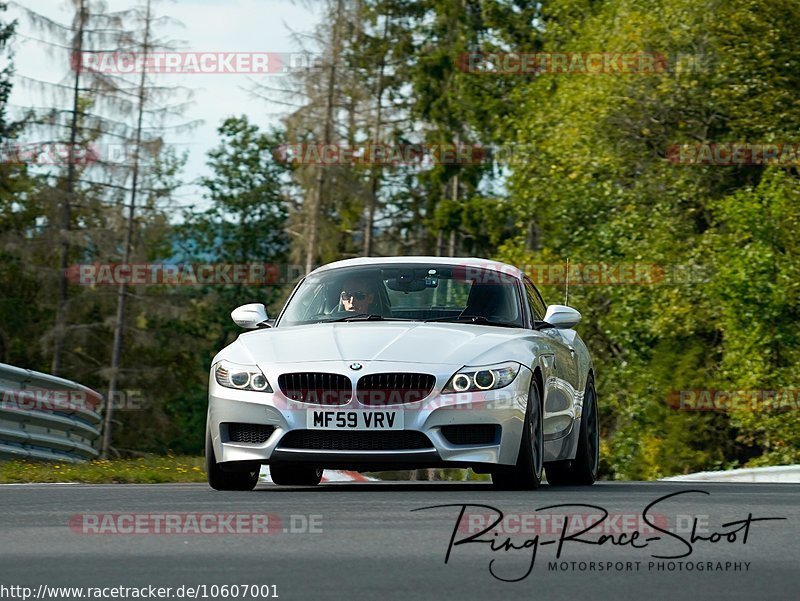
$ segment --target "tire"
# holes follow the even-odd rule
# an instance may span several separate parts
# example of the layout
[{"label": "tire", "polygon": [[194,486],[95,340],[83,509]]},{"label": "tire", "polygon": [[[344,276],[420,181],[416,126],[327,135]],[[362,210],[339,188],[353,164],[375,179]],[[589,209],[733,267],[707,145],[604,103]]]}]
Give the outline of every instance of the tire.
[{"label": "tire", "polygon": [[599,459],[599,433],[597,399],[593,378],[590,376],[584,396],[584,403],[580,426],[578,446],[575,459],[551,463],[546,466],[547,481],[551,486],[585,486],[592,485],[597,479]]},{"label": "tire", "polygon": [[525,425],[515,466],[507,469],[502,469],[492,472],[492,478],[495,488],[502,490],[536,490],[542,482],[544,449],[543,442],[543,410],[540,391],[533,380],[531,383],[525,417]]},{"label": "tire", "polygon": [[279,465],[270,465],[270,474],[273,482],[278,485],[305,486],[314,486],[320,483],[323,472],[323,468],[319,468],[297,465]]},{"label": "tire", "polygon": [[208,483],[213,489],[221,491],[249,491],[254,489],[258,482],[260,469],[241,471],[223,471],[216,461],[210,434],[211,433],[207,432],[205,449],[206,471]]}]

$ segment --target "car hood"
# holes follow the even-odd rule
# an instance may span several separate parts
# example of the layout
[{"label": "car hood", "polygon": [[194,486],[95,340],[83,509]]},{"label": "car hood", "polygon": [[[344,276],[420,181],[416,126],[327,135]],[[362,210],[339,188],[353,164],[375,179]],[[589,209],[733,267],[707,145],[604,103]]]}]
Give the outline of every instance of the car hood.
[{"label": "car hood", "polygon": [[238,356],[244,355],[256,364],[273,364],[330,361],[372,361],[464,365],[477,365],[516,359],[527,338],[535,337],[537,333],[530,330],[463,324],[380,322],[319,324],[259,330],[241,335],[230,348]]}]

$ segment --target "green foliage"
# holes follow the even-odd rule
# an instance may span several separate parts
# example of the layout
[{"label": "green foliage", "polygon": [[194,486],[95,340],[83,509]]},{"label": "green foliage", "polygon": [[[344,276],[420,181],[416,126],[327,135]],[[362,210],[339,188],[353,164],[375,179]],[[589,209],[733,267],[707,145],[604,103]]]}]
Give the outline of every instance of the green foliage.
[{"label": "green foliage", "polygon": [[194,226],[192,242],[200,249],[200,253],[210,255],[221,261],[243,262],[262,260],[279,256],[287,249],[284,228],[287,212],[283,199],[280,179],[285,170],[272,156],[283,140],[275,133],[261,133],[255,125],[250,124],[245,116],[227,118],[217,131],[221,139],[220,146],[210,152],[208,164],[214,174],[201,181],[213,205],[206,212],[188,216]]},{"label": "green foliage", "polygon": [[[797,389],[797,366],[800,361],[800,300],[798,296],[800,285],[800,247],[796,234],[800,221],[800,182],[786,171],[775,169],[766,172],[757,187],[745,187],[715,203],[714,212],[720,227],[706,235],[709,259],[718,268],[709,290],[717,302],[717,318],[721,334],[719,371],[717,379],[724,390],[764,390],[778,392]],[[800,461],[800,414],[795,403],[794,408],[758,410],[743,408],[733,413],[732,421],[738,430],[738,438],[743,444],[757,446],[764,450],[756,464],[787,463]]]},{"label": "green foliage", "polygon": [[[220,145],[209,153],[205,205],[188,208],[179,224],[162,205],[177,187],[182,158],[163,152],[148,182],[148,197],[135,225],[136,260],[234,263],[304,261],[310,226],[308,204],[320,192],[319,238],[310,256],[325,261],[361,254],[365,231],[375,231],[375,254],[443,254],[488,256],[519,265],[637,264],[661,266],[650,282],[570,286],[570,302],[585,315],[579,330],[594,356],[601,413],[603,475],[647,479],[699,470],[800,461],[800,412],[754,406],[724,413],[677,411],[667,402],[685,390],[749,391],[798,389],[796,367],[800,361],[800,253],[796,233],[800,224],[798,166],[708,166],[675,164],[668,159],[669,145],[724,142],[796,143],[800,124],[800,57],[795,42],[800,32],[798,0],[691,1],[687,0],[347,0],[331,1],[319,31],[324,56],[340,62],[301,75],[298,87],[309,101],[286,118],[281,130],[262,132],[245,117],[229,117],[219,127]],[[207,375],[213,354],[239,334],[229,318],[230,309],[245,302],[265,302],[273,315],[285,297],[287,288],[227,286],[133,288],[123,361],[125,389],[145,391],[147,411],[119,412],[119,449],[193,454],[202,449]],[[65,184],[37,179],[20,166],[0,165],[0,359],[47,371],[48,325],[53,321],[57,260],[56,201]],[[472,164],[325,166],[281,164],[272,152],[284,142],[316,144],[326,128],[336,143],[355,145],[378,138],[386,143],[476,144],[488,149],[489,161]],[[648,52],[665,56],[669,70],[659,73],[473,74],[463,67],[469,52]],[[103,389],[115,289],[72,287],[70,295],[65,375]],[[81,238],[69,261],[107,260],[117,254],[123,202],[101,203],[98,189],[81,186],[71,219]],[[14,135],[3,117],[11,72],[0,74],[0,138]],[[541,282],[544,299],[561,303],[563,287]],[[365,222],[369,199],[375,199],[375,223]],[[0,27],[0,51],[13,29]],[[440,477],[460,478],[455,470]]]},{"label": "green foliage", "polygon": [[201,457],[151,457],[131,459],[99,460],[83,463],[39,463],[19,461],[9,461],[0,463],[0,483],[26,483],[49,482],[58,483],[69,482],[99,484],[143,484],[205,482],[206,478]]},{"label": "green foliage", "polygon": [[798,345],[796,224],[798,207],[796,171],[755,166],[676,166],[665,159],[667,146],[674,143],[792,141],[798,127],[783,107],[796,104],[797,72],[788,40],[800,23],[797,11],[765,2],[727,3],[712,12],[705,3],[622,0],[596,4],[592,10],[572,12],[573,1],[546,4],[547,21],[559,23],[548,31],[545,51],[661,51],[675,67],[663,75],[544,75],[514,91],[522,110],[508,118],[505,131],[519,143],[535,149],[533,160],[517,164],[508,186],[521,214],[536,224],[537,247],[531,251],[519,236],[504,243],[499,256],[515,262],[558,262],[657,263],[674,277],[681,267],[703,277],[685,281],[669,276],[655,285],[573,286],[570,301],[586,315],[582,332],[595,356],[610,474],[623,478],[646,478],[730,465],[763,453],[757,462],[796,460],[798,412],[739,411],[727,416],[677,413],[664,405],[670,392],[693,388],[726,390],[795,388]]},{"label": "green foliage", "polygon": [[[209,153],[209,165],[213,174],[202,181],[212,205],[204,211],[192,210],[186,213],[184,223],[176,228],[177,242],[181,250],[180,260],[191,262],[235,264],[273,264],[281,270],[287,247],[285,225],[287,212],[282,183],[285,168],[274,159],[273,152],[283,141],[276,132],[262,133],[244,117],[230,117],[219,127],[221,144]],[[164,299],[182,309],[177,316],[157,317],[147,326],[160,342],[150,347],[159,355],[169,354],[163,359],[172,367],[155,386],[170,391],[163,404],[164,417],[169,425],[159,448],[180,453],[198,453],[204,444],[207,380],[213,355],[237,336],[239,331],[230,319],[231,308],[250,302],[263,302],[273,311],[278,311],[281,291],[276,284],[254,285],[222,285],[216,284],[175,291],[163,290]]]}]

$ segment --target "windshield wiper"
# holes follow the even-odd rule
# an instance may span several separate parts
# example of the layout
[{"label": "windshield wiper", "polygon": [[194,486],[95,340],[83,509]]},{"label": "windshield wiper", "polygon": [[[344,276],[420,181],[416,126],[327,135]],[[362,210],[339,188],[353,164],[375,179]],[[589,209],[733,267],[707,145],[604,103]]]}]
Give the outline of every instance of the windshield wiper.
[{"label": "windshield wiper", "polygon": [[361,314],[350,315],[330,320],[325,320],[319,323],[351,322],[354,321],[413,321],[405,318],[388,318],[378,314],[373,314],[359,313]]},{"label": "windshield wiper", "polygon": [[425,323],[432,322],[474,323],[475,324],[517,328],[521,327],[519,324],[510,322],[491,320],[484,316],[467,316],[460,315],[456,316],[448,316],[423,320]]}]

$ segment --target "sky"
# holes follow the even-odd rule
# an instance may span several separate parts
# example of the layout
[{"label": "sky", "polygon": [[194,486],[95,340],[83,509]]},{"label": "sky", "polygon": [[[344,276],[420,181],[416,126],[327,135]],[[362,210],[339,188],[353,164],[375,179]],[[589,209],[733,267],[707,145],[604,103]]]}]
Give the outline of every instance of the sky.
[{"label": "sky", "polygon": [[[292,39],[292,33],[311,32],[317,20],[316,0],[175,0],[157,2],[158,14],[167,15],[183,22],[183,27],[168,27],[163,30],[164,35],[185,42],[185,52],[261,52],[282,53],[300,51],[299,43]],[[172,135],[167,141],[189,151],[189,159],[183,176],[190,181],[207,173],[206,152],[218,143],[216,130],[226,116],[244,114],[253,122],[262,127],[275,124],[286,107],[253,97],[248,90],[255,76],[239,73],[203,74],[158,74],[158,84],[187,86],[194,90],[194,102],[185,115],[186,121],[202,120],[203,124],[188,134]],[[69,66],[47,54],[42,46],[29,38],[42,36],[34,31],[20,10],[12,5],[7,12],[9,17],[18,19],[18,35],[13,44],[15,72],[33,79],[60,82],[69,74]],[[23,0],[25,6],[59,22],[69,22],[71,15],[68,0]],[[11,97],[12,115],[24,107],[47,105],[41,93],[17,79]],[[105,0],[110,10],[119,10],[130,6],[136,0]],[[190,186],[184,194],[200,194],[199,189]],[[282,75],[262,75],[261,82],[268,78],[278,78]]]}]

